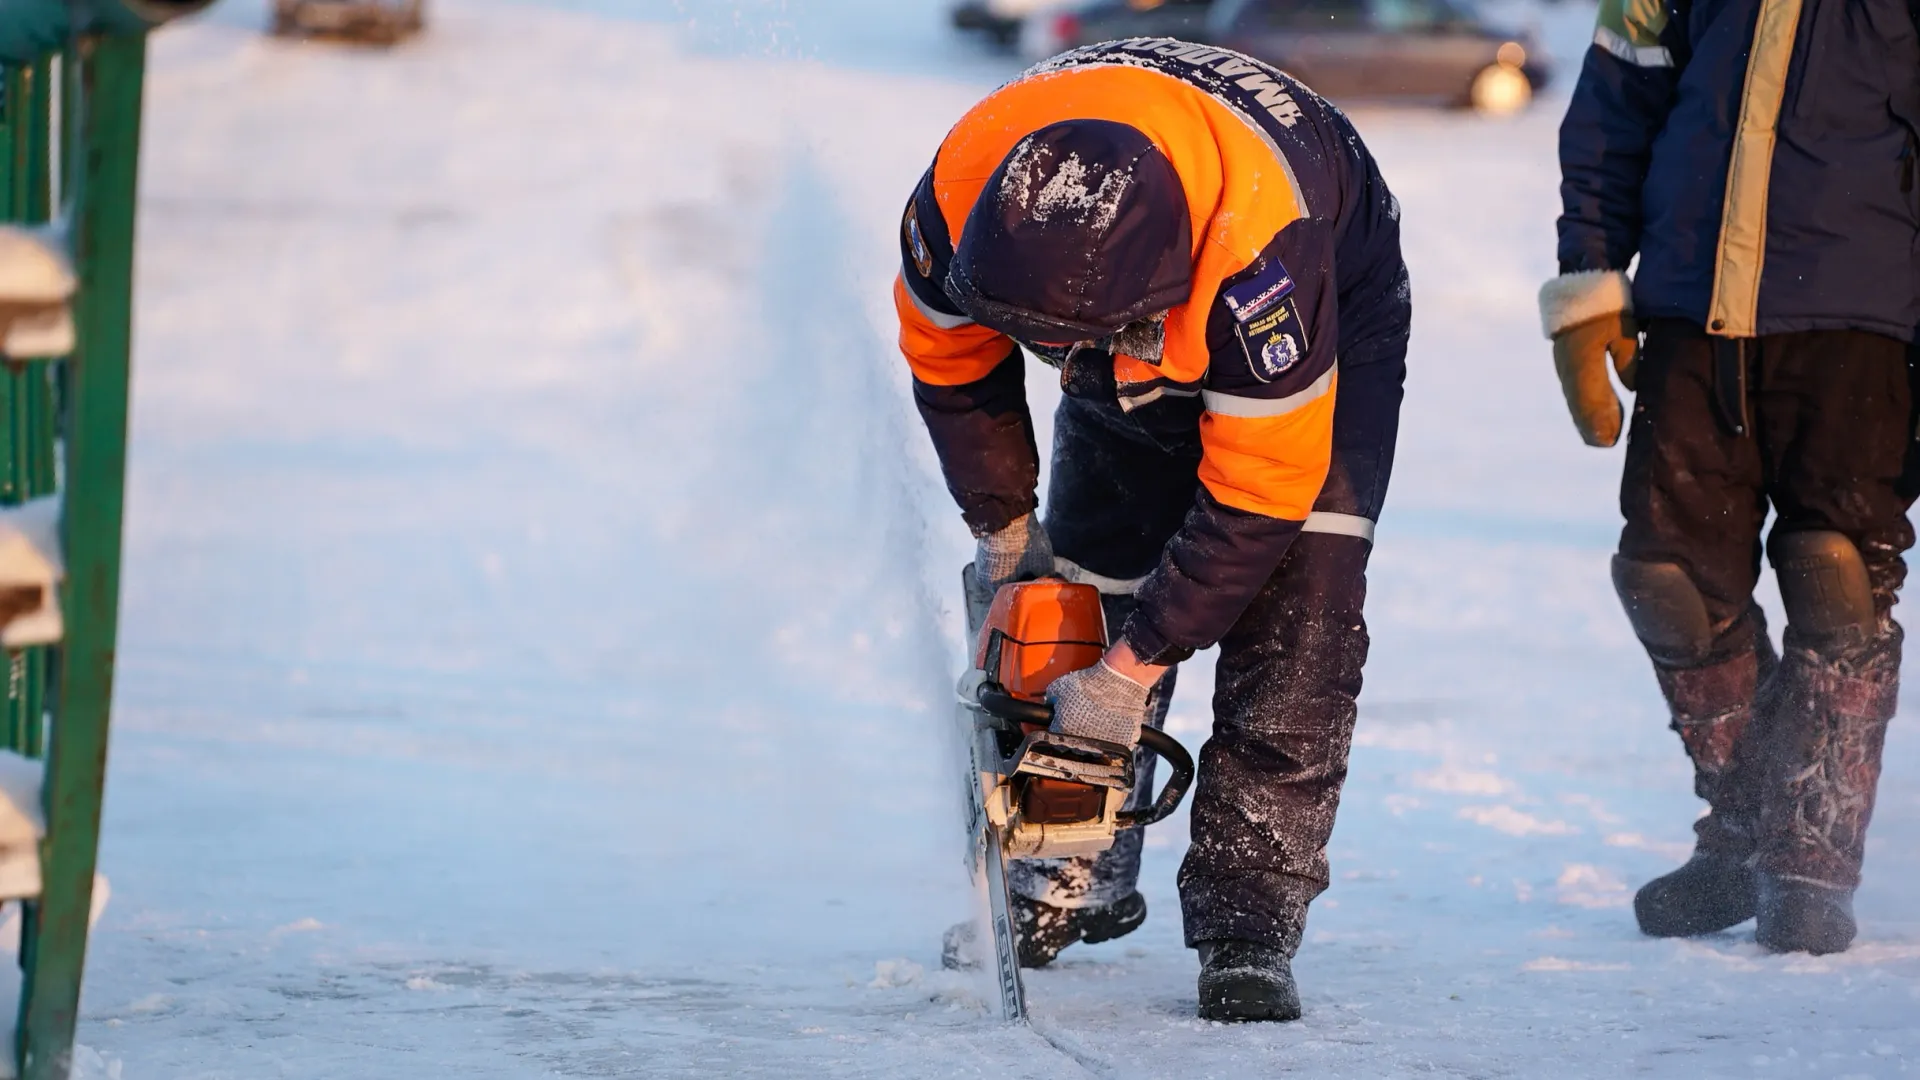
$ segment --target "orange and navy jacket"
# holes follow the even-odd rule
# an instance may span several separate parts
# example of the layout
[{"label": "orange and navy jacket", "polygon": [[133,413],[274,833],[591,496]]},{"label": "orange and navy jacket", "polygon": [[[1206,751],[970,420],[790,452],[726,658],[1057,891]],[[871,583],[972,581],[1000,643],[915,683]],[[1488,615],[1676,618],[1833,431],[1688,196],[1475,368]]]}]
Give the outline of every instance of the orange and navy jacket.
[{"label": "orange and navy jacket", "polygon": [[[894,289],[902,350],[950,489],[976,535],[992,532],[1034,509],[1038,463],[1026,401],[1021,350],[1003,334],[968,319],[945,286],[955,247],[987,180],[1023,137],[1064,121],[1104,119],[1144,132],[1177,173],[1186,203],[1165,209],[1191,219],[1191,292],[1166,317],[1164,351],[1157,363],[1113,354],[1109,376],[1091,381],[1145,427],[1197,427],[1200,487],[1195,506],[1136,593],[1141,603],[1122,634],[1142,657],[1166,663],[1219,640],[1271,575],[1309,514],[1329,473],[1340,367],[1404,356],[1408,319],[1407,279],[1398,241],[1398,208],[1354,129],[1338,111],[1281,71],[1228,50],[1165,39],[1132,39],[1079,49],[1046,62],[981,101],[950,131],[909,202],[902,223],[903,268]],[[1063,375],[1067,393],[1075,389],[1082,352]]]}]

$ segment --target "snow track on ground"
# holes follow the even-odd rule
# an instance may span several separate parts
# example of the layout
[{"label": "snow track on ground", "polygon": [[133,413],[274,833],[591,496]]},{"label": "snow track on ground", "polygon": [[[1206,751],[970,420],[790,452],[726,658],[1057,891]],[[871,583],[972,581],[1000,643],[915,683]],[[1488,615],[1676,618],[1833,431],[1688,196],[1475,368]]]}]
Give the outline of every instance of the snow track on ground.
[{"label": "snow track on ground", "polygon": [[[1532,314],[1531,290],[1551,269],[1553,104],[1509,124],[1377,109],[1355,113],[1403,202],[1418,314],[1404,443],[1372,576],[1373,657],[1333,872],[1298,965],[1308,1014],[1298,1025],[1225,1029],[1199,1024],[1173,887],[1185,815],[1149,835],[1146,927],[1030,977],[1035,1032],[1004,1029],[985,1016],[985,986],[936,970],[939,930],[968,911],[944,696],[958,648],[953,578],[969,544],[934,476],[893,347],[889,298],[899,204],[948,124],[1011,66],[934,55],[946,79],[910,74],[927,6],[861,4],[861,26],[818,5],[794,14],[795,33],[848,29],[839,45],[761,48],[630,21],[448,0],[419,44],[387,55],[263,41],[244,3],[157,40],[149,108],[125,640],[103,861],[116,901],[95,935],[81,1038],[127,1078],[662,1076],[1398,1076],[1897,1076],[1920,1067],[1920,746],[1905,716],[1895,726],[1855,952],[1821,960],[1764,956],[1746,929],[1689,943],[1641,940],[1624,905],[1633,887],[1683,854],[1696,804],[1648,675],[1607,587],[1617,456],[1586,451],[1569,431]],[[1204,736],[1209,670],[1184,672],[1173,727],[1192,746]],[[901,51],[873,63],[861,44],[888,36]],[[1043,411],[1057,394],[1036,370],[1029,392]]]}]

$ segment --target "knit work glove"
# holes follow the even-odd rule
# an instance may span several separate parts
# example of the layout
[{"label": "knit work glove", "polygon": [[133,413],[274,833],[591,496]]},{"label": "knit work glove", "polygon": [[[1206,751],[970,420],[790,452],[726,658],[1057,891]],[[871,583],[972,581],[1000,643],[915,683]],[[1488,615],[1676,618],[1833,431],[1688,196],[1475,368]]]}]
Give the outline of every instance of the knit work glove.
[{"label": "knit work glove", "polygon": [[1055,711],[1050,730],[1055,733],[1102,740],[1130,747],[1137,743],[1146,716],[1151,687],[1143,686],[1102,662],[1057,678],[1048,688],[1046,696]]},{"label": "knit work glove", "polygon": [[991,593],[1009,582],[1035,579],[1052,573],[1054,568],[1052,547],[1043,526],[1032,513],[1016,519],[999,531],[979,538],[975,560],[975,576]]},{"label": "knit work glove", "polygon": [[1615,271],[1586,271],[1563,274],[1547,282],[1539,292],[1543,330],[1552,342],[1555,367],[1572,419],[1583,440],[1590,446],[1611,447],[1618,441],[1623,425],[1622,406],[1607,375],[1609,360],[1624,386],[1632,391],[1639,349],[1638,328],[1631,311],[1630,285],[1625,275]]}]

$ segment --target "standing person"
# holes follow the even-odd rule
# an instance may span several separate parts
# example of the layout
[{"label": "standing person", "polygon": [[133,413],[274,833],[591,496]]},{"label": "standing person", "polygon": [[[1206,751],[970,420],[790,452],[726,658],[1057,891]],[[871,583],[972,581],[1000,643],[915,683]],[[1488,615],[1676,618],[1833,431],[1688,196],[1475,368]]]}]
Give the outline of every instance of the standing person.
[{"label": "standing person", "polygon": [[[1391,466],[1409,326],[1409,286],[1399,247],[1398,207],[1347,118],[1282,72],[1227,50],[1163,39],[1134,39],[1070,51],[993,93],[952,128],[906,206],[895,298],[916,398],[952,493],[977,539],[976,578],[988,587],[1054,572],[1101,587],[1116,636],[1102,663],[1059,679],[1051,688],[1056,731],[1135,745],[1141,725],[1162,723],[1179,660],[1219,643],[1214,735],[1202,751],[1190,850],[1179,875],[1187,944],[1201,952],[1200,1015],[1214,1020],[1295,1019],[1301,1011],[1290,969],[1311,900],[1328,885],[1326,848],[1345,771],[1368,640],[1362,615],[1366,565]],[[1016,862],[1011,873],[1023,964],[1043,965],[1070,943],[1120,937],[1143,921],[1137,831],[1097,858]],[[1035,515],[1038,459],[1024,388],[1022,345],[1062,373],[1045,524]]]},{"label": "standing person", "polygon": [[[1916,251],[1916,128],[1920,123],[1920,43],[1907,0],[1620,0],[1607,0],[1561,132],[1560,274],[1541,290],[1541,313],[1576,426],[1590,445],[1612,446],[1621,430],[1621,409],[1607,378],[1609,355],[1636,396],[1620,497],[1625,523],[1612,575],[1636,634],[1645,646],[1710,813],[1698,821],[1692,859],[1638,891],[1634,910],[1645,934],[1676,937],[1725,929],[1757,915],[1757,940],[1772,951],[1844,951],[1857,933],[1850,900],[1859,880],[1886,728],[1896,708],[1902,631],[1891,615],[1913,537],[1901,473],[1915,433],[1907,354],[1920,314]],[[1786,605],[1784,652],[1777,658],[1752,595],[1760,571],[1761,529],[1770,506],[1776,518],[1765,545]]]}]

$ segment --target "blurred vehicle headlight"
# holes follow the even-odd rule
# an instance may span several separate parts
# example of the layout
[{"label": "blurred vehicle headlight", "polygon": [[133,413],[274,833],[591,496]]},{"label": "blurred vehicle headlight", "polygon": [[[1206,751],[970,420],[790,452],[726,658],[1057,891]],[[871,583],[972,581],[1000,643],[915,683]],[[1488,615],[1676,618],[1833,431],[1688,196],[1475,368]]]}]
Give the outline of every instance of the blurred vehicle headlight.
[{"label": "blurred vehicle headlight", "polygon": [[1061,7],[1070,0],[986,0],[986,8],[995,17],[1008,20],[1019,20],[1052,8]]}]

